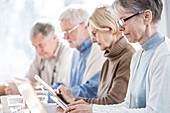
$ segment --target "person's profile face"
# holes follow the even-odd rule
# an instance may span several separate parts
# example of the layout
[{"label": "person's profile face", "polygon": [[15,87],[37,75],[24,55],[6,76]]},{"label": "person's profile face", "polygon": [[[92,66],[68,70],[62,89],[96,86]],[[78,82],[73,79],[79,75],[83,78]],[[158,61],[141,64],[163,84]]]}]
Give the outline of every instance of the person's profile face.
[{"label": "person's profile face", "polygon": [[116,16],[117,20],[117,24],[119,28],[120,31],[123,31],[125,38],[127,38],[129,42],[133,43],[140,42],[143,36],[145,29],[145,25],[143,19],[141,15],[144,13],[142,12],[135,13],[133,14],[134,13],[129,13],[123,12],[122,8],[123,9],[122,7],[121,10],[115,11]]},{"label": "person's profile face", "polygon": [[61,21],[60,25],[63,33],[64,39],[66,39],[70,45],[70,47],[74,48],[78,48],[81,44],[81,35],[84,35],[82,34],[81,33],[81,28],[80,28],[82,24],[83,23],[80,23],[73,25],[70,23],[69,19],[67,19],[62,21]]},{"label": "person's profile face", "polygon": [[32,40],[32,44],[35,48],[38,55],[43,59],[48,59],[52,57],[55,49],[54,46],[54,39],[51,37],[49,37],[47,38],[40,33],[41,34],[39,34]]},{"label": "person's profile face", "polygon": [[111,30],[108,28],[107,30],[106,28],[102,30],[97,29],[90,24],[89,27],[89,29],[91,33],[93,43],[97,43],[100,47],[102,51],[104,50],[108,50],[109,51],[110,50],[113,45],[114,47],[115,42],[114,38],[117,38],[112,36],[114,36],[114,34],[112,34]]}]

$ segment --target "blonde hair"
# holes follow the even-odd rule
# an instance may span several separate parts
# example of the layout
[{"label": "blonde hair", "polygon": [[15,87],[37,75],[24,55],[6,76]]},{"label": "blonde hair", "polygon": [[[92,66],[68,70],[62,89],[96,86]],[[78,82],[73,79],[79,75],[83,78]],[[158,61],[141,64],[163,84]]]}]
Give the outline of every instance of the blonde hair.
[{"label": "blonde hair", "polygon": [[95,10],[92,14],[89,19],[90,25],[91,23],[93,27],[99,30],[104,31],[109,29],[114,31],[114,34],[120,34],[120,32],[116,24],[115,14],[114,13],[112,7],[108,6],[101,6],[103,7],[99,7],[95,9]]}]

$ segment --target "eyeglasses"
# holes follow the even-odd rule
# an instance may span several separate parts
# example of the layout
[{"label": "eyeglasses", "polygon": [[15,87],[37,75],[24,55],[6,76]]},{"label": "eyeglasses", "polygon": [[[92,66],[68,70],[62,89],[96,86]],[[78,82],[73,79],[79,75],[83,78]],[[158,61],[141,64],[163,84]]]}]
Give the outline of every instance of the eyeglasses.
[{"label": "eyeglasses", "polygon": [[71,33],[79,27],[80,27],[80,25],[84,22],[80,23],[75,26],[71,29],[69,30],[63,31],[64,34],[70,34]]},{"label": "eyeglasses", "polygon": [[132,18],[133,17],[138,15],[142,13],[144,13],[144,11],[140,11],[140,12],[134,14],[126,18],[117,20],[116,23],[118,26],[123,26],[125,22]]}]

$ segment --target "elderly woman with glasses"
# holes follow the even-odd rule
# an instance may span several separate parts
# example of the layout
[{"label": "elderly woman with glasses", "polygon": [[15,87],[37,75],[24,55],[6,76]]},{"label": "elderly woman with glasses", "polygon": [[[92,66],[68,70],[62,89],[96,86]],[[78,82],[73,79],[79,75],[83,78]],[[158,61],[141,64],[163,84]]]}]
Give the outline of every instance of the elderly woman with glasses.
[{"label": "elderly woman with glasses", "polygon": [[[130,73],[130,64],[132,56],[135,51],[131,45],[126,42],[121,33],[116,25],[115,14],[114,16],[113,10],[111,7],[105,6],[101,6],[103,7],[96,8],[96,9],[89,19],[89,30],[91,31],[93,43],[97,43],[100,47],[103,52],[104,50],[104,55],[107,59],[103,65],[101,72],[99,87],[98,92],[98,97],[96,98],[79,98],[73,99],[71,100],[75,102],[71,102],[70,107],[65,111],[70,113],[75,112],[86,112],[91,109],[91,105],[89,104],[100,104],[104,105],[111,104],[117,104],[123,102],[127,91],[127,89]],[[64,98],[67,95],[63,95]],[[83,100],[78,100],[81,99]],[[79,101],[74,101],[77,100]]]}]

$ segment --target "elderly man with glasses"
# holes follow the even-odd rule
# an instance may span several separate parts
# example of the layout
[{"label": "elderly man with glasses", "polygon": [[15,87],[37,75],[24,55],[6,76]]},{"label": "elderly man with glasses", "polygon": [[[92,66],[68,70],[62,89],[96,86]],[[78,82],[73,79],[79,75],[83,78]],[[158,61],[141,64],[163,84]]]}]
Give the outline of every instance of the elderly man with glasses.
[{"label": "elderly man with glasses", "polygon": [[103,54],[100,50],[100,49],[96,44],[92,44],[92,42],[88,28],[88,19],[89,15],[87,11],[82,8],[68,8],[61,14],[59,18],[62,31],[63,31],[64,37],[69,43],[72,48],[76,48],[73,54],[72,65],[71,70],[70,85],[69,89],[61,85],[58,89],[63,93],[71,93],[76,97],[84,97],[93,98],[97,96],[98,87],[100,76],[100,71],[102,67],[102,65],[105,59],[104,60]]}]

